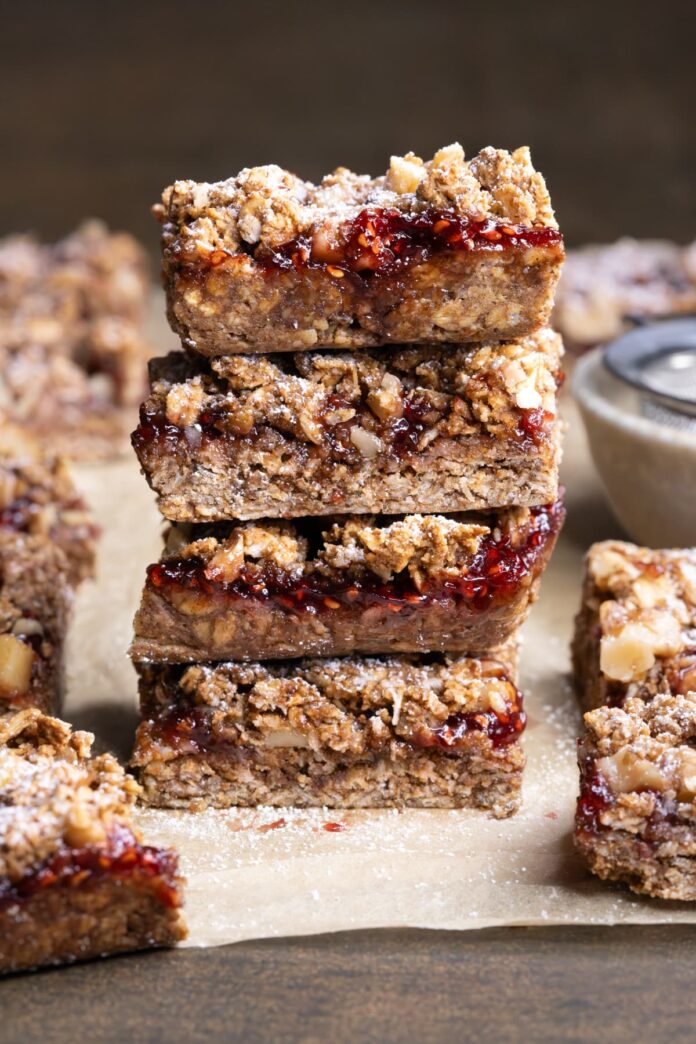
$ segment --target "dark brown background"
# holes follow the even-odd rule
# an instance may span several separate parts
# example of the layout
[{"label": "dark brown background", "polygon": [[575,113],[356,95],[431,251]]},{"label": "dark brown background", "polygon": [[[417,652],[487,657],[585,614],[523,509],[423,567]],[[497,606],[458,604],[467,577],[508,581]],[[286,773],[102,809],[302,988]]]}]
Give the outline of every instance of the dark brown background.
[{"label": "dark brown background", "polygon": [[56,3],[2,2],[0,138],[0,230],[33,228],[50,237],[64,232],[87,213],[143,235],[155,251],[157,230],[146,212],[165,184],[178,176],[214,180],[236,173],[240,167],[273,161],[314,179],[340,163],[376,173],[384,170],[389,153],[412,149],[424,156],[456,138],[471,152],[484,145],[531,144],[536,163],[547,175],[562,225],[569,241],[615,237],[624,232],[688,239],[696,235],[696,141],[694,55],[696,7],[691,0],[485,2],[318,0],[279,3],[163,0],[138,3],[64,0]]},{"label": "dark brown background", "polygon": [[[247,165],[275,161],[313,179],[340,163],[371,172],[383,171],[389,153],[413,149],[423,155],[456,138],[471,152],[485,144],[531,144],[536,162],[548,178],[568,241],[613,238],[623,233],[696,237],[695,7],[693,0],[514,3],[366,2],[245,3],[197,0],[0,2],[0,232],[32,228],[49,237],[62,234],[89,213],[141,235],[156,252],[156,229],[147,212],[164,184],[177,177],[220,179]],[[693,974],[696,932],[692,927],[502,929],[478,933],[374,932],[250,943],[212,950],[138,956],[7,980],[0,984],[0,1041],[4,1044],[63,1041],[454,1041],[686,1041],[694,1038]]]}]

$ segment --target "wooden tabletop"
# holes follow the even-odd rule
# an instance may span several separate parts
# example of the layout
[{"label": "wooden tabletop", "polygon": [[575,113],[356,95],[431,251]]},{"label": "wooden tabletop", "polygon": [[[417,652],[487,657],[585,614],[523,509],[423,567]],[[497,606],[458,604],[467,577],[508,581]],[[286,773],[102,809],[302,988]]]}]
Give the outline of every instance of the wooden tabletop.
[{"label": "wooden tabletop", "polygon": [[696,1012],[692,959],[696,958],[696,927],[628,926],[612,928],[508,928],[465,933],[388,930],[251,942],[216,949],[167,952],[119,958],[68,969],[13,977],[0,984],[0,1038],[4,1044],[100,1042],[295,1041],[451,1041],[455,1040],[560,1042],[609,1041],[651,1042],[693,1040]]}]

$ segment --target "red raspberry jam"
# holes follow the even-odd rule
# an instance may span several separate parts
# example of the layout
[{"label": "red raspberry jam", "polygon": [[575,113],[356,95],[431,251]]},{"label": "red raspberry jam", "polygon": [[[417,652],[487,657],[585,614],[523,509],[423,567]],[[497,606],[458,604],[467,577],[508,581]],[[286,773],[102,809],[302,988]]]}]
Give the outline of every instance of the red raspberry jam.
[{"label": "red raspberry jam", "polygon": [[[581,770],[580,794],[576,807],[576,832],[596,834],[612,828],[604,825],[600,818],[601,814],[615,803],[616,797],[609,788],[606,781],[596,768],[594,762],[591,758],[586,761]],[[638,788],[635,793],[651,793],[654,798],[654,807],[651,814],[642,825],[640,832],[633,835],[635,841],[640,844],[657,846],[665,842],[675,842],[674,828],[685,825],[690,827],[690,821],[686,821],[680,816],[677,802],[673,797],[651,788]]]},{"label": "red raspberry jam", "polygon": [[[206,706],[183,706],[178,704],[149,719],[148,727],[154,739],[181,755],[210,754],[219,753],[242,760],[246,755],[246,750],[238,741],[238,733],[232,728],[228,732],[216,726],[213,709]],[[498,749],[517,741],[526,726],[522,695],[515,689],[515,697],[506,714],[500,714],[492,710],[462,713],[451,716],[443,725],[431,731],[424,730],[412,736],[399,738],[415,747],[438,747],[456,754],[466,735],[475,732],[483,733],[489,737],[494,748]],[[338,824],[331,829],[344,829]]]},{"label": "red raspberry jam", "polygon": [[178,705],[152,718],[149,725],[157,739],[181,754],[191,754],[216,751],[229,753],[239,748],[237,744],[237,733],[233,730],[228,734],[214,727],[213,712],[211,708],[203,706],[194,707],[182,705]]},{"label": "red raspberry jam", "polygon": [[[336,283],[356,275],[364,279],[395,276],[409,266],[426,262],[433,256],[446,253],[501,253],[514,250],[541,249],[561,253],[563,241],[558,229],[511,224],[500,220],[462,217],[452,210],[431,208],[408,212],[392,208],[368,207],[334,229],[302,235],[267,253],[257,248],[253,260],[267,272],[321,270]],[[180,267],[193,279],[199,272],[222,266],[233,255],[216,249],[202,260],[198,259],[192,265],[187,259],[179,258]]]},{"label": "red raspberry jam", "polygon": [[561,527],[565,515],[562,502],[558,501],[552,505],[531,509],[531,522],[525,541],[516,546],[506,533],[497,541],[493,533],[482,540],[466,571],[456,578],[448,577],[419,590],[406,571],[386,582],[366,570],[361,576],[344,579],[313,574],[301,575],[281,569],[272,564],[258,566],[247,562],[235,581],[229,582],[208,579],[204,560],[198,556],[168,558],[149,567],[147,573],[150,587],[165,594],[172,589],[198,591],[214,599],[269,601],[294,612],[315,614],[346,610],[362,611],[368,607],[381,606],[394,612],[408,612],[440,602],[451,602],[475,612],[487,610],[493,602],[504,601],[514,596],[524,578],[540,569],[548,549]]},{"label": "red raspberry jam", "polygon": [[15,882],[0,882],[0,908],[32,897],[53,886],[66,886],[75,887],[108,877],[133,881],[148,885],[162,905],[169,908],[179,907],[181,900],[176,886],[178,861],[174,852],[141,845],[127,827],[119,826],[113,831],[105,844],[74,849],[68,848],[61,849],[42,864],[40,868]]},{"label": "red raspberry jam", "polygon": [[589,759],[581,769],[580,793],[576,807],[576,829],[585,832],[597,832],[604,829],[599,818],[601,813],[607,809],[613,802],[614,798],[603,777],[596,769],[593,762]]},{"label": "red raspberry jam", "polygon": [[555,414],[541,409],[524,409],[519,411],[520,415],[515,433],[515,437],[523,446],[538,447],[543,445],[555,420]]},{"label": "red raspberry jam", "polygon": [[471,712],[460,712],[449,717],[446,722],[426,736],[420,733],[415,741],[416,745],[426,747],[437,746],[454,754],[468,735],[474,732],[483,733],[491,740],[492,746],[496,749],[507,746],[519,739],[526,725],[526,714],[523,708],[523,700],[521,694],[516,690],[515,700],[505,715],[492,710]]}]

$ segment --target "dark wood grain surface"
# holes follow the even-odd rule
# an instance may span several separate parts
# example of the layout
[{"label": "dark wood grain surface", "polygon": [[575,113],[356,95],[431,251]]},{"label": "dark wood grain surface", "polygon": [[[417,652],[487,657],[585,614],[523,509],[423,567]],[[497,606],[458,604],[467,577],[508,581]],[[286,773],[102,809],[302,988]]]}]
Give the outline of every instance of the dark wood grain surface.
[{"label": "dark wood grain surface", "polygon": [[591,1042],[673,1043],[695,1039],[696,997],[693,988],[696,928],[634,927],[608,928],[512,928],[460,934],[409,930],[375,931],[248,943],[212,950],[192,950],[113,959],[96,964],[14,978],[0,985],[0,1039],[6,1044],[47,1044],[84,1041],[93,1044],[106,1042],[291,1041],[314,1042],[374,1041]]},{"label": "dark wood grain surface", "polygon": [[610,240],[623,233],[690,239],[696,235],[696,122],[693,118],[696,84],[692,69],[696,8],[691,0],[586,0],[581,4],[537,0],[531,5],[508,0],[485,4],[454,0],[354,0],[349,4],[317,1],[242,3],[231,0],[157,0],[105,3],[81,0],[1,2],[3,18],[0,40],[0,151],[0,230],[35,228],[47,237],[63,233],[90,212],[143,236],[155,251],[157,232],[147,210],[173,178],[220,179],[246,166],[275,161],[313,179],[341,164],[378,174],[391,153],[412,149],[424,156],[456,138],[471,152],[487,144],[509,147],[527,143],[549,183],[567,241]]}]

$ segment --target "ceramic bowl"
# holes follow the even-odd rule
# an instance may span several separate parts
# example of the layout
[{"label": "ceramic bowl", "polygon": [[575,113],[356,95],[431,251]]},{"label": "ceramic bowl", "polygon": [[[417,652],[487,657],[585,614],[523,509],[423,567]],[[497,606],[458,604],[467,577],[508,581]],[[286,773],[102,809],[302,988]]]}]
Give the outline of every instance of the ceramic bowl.
[{"label": "ceramic bowl", "polygon": [[646,400],[640,391],[612,375],[604,365],[602,347],[583,356],[577,363],[573,377],[572,389],[583,419],[594,464],[601,478],[614,513],[631,539],[640,544],[653,547],[696,546],[696,420],[658,407]]}]

